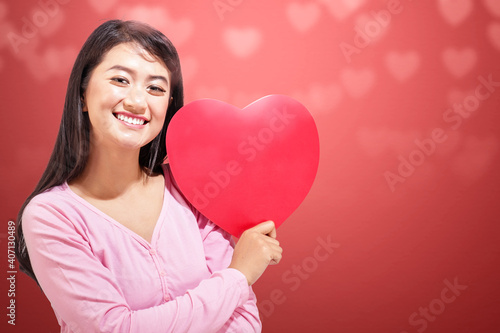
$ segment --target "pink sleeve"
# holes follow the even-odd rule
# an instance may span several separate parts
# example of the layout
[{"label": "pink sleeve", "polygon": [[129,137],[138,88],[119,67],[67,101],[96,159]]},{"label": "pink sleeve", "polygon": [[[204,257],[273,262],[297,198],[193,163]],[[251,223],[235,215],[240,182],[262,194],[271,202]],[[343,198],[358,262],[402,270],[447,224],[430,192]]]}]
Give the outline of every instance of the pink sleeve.
[{"label": "pink sleeve", "polygon": [[[208,267],[211,273],[223,270],[228,267],[231,261],[234,247],[234,242],[230,234],[226,232],[212,222],[196,210],[195,214],[201,229],[205,251],[206,258]],[[256,297],[251,287],[248,287],[249,291],[249,296],[247,301],[236,309],[230,319],[224,325],[220,332],[261,332],[262,327],[256,302]]]},{"label": "pink sleeve", "polygon": [[[23,215],[23,229],[32,265],[40,285],[50,302],[62,325],[67,326],[63,331],[82,332],[138,332],[215,332],[226,326],[228,321],[236,320],[235,309],[250,308],[256,313],[252,295],[249,299],[250,290],[243,275],[235,269],[225,269],[214,272],[209,279],[204,280],[195,288],[183,295],[160,305],[136,311],[130,309],[116,281],[110,272],[94,255],[83,228],[72,223],[66,217],[56,206],[49,203],[39,203],[34,199],[26,208]],[[241,325],[249,326],[254,321],[248,322],[245,317],[241,320]]]}]

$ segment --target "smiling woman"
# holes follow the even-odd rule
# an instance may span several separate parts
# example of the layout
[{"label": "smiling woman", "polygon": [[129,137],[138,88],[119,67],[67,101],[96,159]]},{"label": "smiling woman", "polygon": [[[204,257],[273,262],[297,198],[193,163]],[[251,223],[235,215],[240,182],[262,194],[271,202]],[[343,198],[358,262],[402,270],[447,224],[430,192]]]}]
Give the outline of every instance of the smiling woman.
[{"label": "smiling woman", "polygon": [[[166,67],[149,56],[146,51],[133,44],[120,44],[109,51],[102,63],[95,70],[84,97],[86,101],[83,111],[88,111],[88,103],[93,103],[105,102],[117,104],[115,100],[124,100],[119,108],[123,109],[113,110],[114,117],[121,120],[127,125],[142,125],[149,123],[152,117],[164,119],[169,100],[169,73]],[[113,65],[106,71],[106,67],[114,62],[127,63],[127,66],[121,65]],[[97,101],[88,101],[87,95],[96,96]],[[95,115],[91,112],[89,116],[93,125],[92,116],[99,118],[99,114]],[[152,106],[150,114],[145,114],[148,106]],[[160,73],[164,75],[146,74],[148,73]],[[156,121],[160,127],[163,121]],[[142,128],[144,127],[130,126],[134,128]],[[156,128],[148,128],[154,132]]]},{"label": "smiling woman", "polygon": [[71,190],[145,239],[150,241],[162,204],[163,182],[162,178],[154,175],[144,179],[138,163],[123,163],[125,157],[132,161],[137,161],[140,148],[152,141],[162,130],[170,98],[169,80],[170,74],[168,68],[136,43],[121,43],[107,52],[102,61],[93,71],[86,90],[83,95],[83,104],[82,111],[87,113],[91,124],[90,139],[91,149],[87,164],[81,175],[68,183]]},{"label": "smiling woman", "polygon": [[104,23],[91,34],[77,57],[70,78],[60,127],[53,152],[42,178],[19,212],[16,254],[22,270],[36,281],[50,301],[63,332],[259,332],[261,328],[255,297],[251,287],[269,265],[280,262],[282,251],[276,238],[276,231],[273,221],[264,222],[244,232],[235,246],[230,235],[215,225],[192,206],[179,190],[168,165],[163,163],[166,158],[165,137],[170,118],[183,106],[183,90],[179,59],[175,48],[161,32],[139,22],[112,20]]}]

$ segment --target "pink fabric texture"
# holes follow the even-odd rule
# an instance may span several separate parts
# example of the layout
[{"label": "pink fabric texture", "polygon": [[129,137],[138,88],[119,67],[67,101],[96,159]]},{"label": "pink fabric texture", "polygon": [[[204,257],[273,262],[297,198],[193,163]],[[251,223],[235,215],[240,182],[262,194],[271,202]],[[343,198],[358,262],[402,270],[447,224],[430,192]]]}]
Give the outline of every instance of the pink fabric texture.
[{"label": "pink fabric texture", "polygon": [[168,166],[164,166],[165,186],[163,206],[150,243],[104,213],[73,192],[66,183],[48,190],[32,199],[23,214],[23,229],[33,268],[40,285],[51,304],[63,332],[243,332],[261,332],[261,326],[255,296],[244,275],[235,269],[227,268],[231,260],[234,244],[230,235],[211,222],[187,202],[177,188]]}]

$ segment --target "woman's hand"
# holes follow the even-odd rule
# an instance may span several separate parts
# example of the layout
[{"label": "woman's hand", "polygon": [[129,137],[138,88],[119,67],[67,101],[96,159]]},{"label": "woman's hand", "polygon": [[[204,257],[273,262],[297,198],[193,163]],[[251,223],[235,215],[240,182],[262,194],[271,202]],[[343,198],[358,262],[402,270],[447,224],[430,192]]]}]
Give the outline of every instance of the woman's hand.
[{"label": "woman's hand", "polygon": [[276,239],[276,229],[273,221],[266,221],[258,225],[243,232],[235,247],[231,263],[228,267],[236,269],[243,273],[246,277],[249,285],[254,284],[264,272],[268,265],[278,264],[282,257],[282,249]]}]

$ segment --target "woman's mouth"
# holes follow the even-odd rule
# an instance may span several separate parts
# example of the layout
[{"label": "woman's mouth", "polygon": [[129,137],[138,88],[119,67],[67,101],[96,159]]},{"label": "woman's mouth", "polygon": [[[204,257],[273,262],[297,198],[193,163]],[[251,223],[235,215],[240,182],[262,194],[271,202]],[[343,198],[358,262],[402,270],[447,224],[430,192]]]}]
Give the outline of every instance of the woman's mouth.
[{"label": "woman's mouth", "polygon": [[140,118],[130,116],[126,116],[120,113],[113,113],[114,117],[128,125],[138,125],[140,126],[148,123],[149,122],[145,120]]}]

